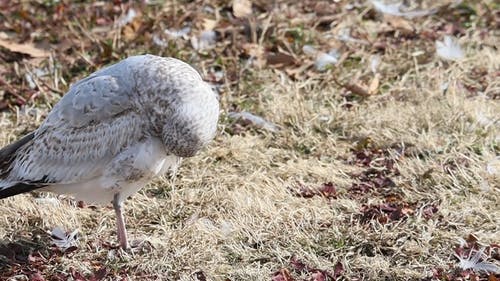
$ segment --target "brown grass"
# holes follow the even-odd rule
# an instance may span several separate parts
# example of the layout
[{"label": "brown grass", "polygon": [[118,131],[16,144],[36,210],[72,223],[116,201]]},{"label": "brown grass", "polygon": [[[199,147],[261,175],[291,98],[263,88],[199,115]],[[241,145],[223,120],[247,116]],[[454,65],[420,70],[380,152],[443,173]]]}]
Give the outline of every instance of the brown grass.
[{"label": "brown grass", "polygon": [[[342,66],[298,80],[291,79],[278,70],[253,71],[251,77],[237,88],[227,87],[221,98],[223,108],[219,134],[210,147],[195,157],[184,161],[176,177],[155,181],[126,202],[126,216],[130,238],[149,241],[132,254],[122,252],[111,246],[116,244],[114,211],[109,207],[80,207],[70,198],[59,197],[57,205],[34,198],[56,198],[49,194],[22,195],[0,201],[0,244],[14,243],[22,246],[24,252],[37,253],[47,258],[42,274],[48,276],[77,271],[88,277],[101,268],[107,268],[107,281],[127,276],[133,280],[221,280],[269,280],[281,270],[289,272],[297,280],[310,280],[313,273],[295,271],[291,258],[301,260],[312,268],[332,271],[340,263],[343,269],[341,280],[411,280],[429,278],[438,270],[453,273],[459,262],[452,254],[472,234],[480,245],[489,246],[500,243],[500,168],[488,173],[487,166],[498,165],[500,151],[499,52],[490,46],[481,46],[479,31],[471,30],[466,43],[462,41],[467,58],[460,62],[443,62],[431,53],[427,61],[419,63],[407,54],[415,51],[411,45],[383,54],[379,71],[383,76],[378,94],[365,98],[349,94],[330,79],[334,75],[343,81],[368,75],[370,53],[363,49],[356,52],[361,62],[355,67]],[[0,145],[5,145],[41,122],[48,107],[40,105],[35,109],[1,113]],[[76,251],[65,254],[55,254],[47,232],[56,226],[71,230],[78,228],[81,234]],[[235,104],[258,114],[281,127],[280,132],[272,133],[227,118],[227,113]],[[382,172],[395,183],[356,194],[352,186],[362,181],[361,174],[371,167]],[[304,190],[316,190],[329,181],[336,187],[336,196],[304,196]],[[389,203],[399,206],[404,214],[381,213],[378,207]],[[31,273],[30,262],[17,262],[25,270],[16,280],[27,280]],[[366,153],[374,156],[367,165],[360,164],[357,153]],[[6,273],[12,266],[0,254],[0,265]],[[469,89],[481,83],[488,86],[479,93]],[[491,254],[486,260],[499,265],[498,258]],[[427,41],[422,48],[427,53],[434,51]],[[487,74],[474,76],[479,69]],[[444,92],[442,87],[446,82],[449,88]]]}]

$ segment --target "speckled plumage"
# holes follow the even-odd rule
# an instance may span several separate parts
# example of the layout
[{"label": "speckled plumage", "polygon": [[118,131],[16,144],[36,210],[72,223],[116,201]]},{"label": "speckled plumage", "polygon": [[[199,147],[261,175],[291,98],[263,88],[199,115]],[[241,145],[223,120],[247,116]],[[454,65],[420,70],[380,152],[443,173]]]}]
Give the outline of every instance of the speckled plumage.
[{"label": "speckled plumage", "polygon": [[155,177],[178,165],[182,157],[190,157],[211,141],[215,135],[219,111],[219,105],[216,95],[191,66],[176,59],[145,55],[131,57],[94,73],[74,84],[66,95],[58,102],[38,129],[23,139],[0,150],[0,198],[42,187],[53,192],[71,194],[78,199],[99,203],[105,203],[118,199],[119,204]]}]

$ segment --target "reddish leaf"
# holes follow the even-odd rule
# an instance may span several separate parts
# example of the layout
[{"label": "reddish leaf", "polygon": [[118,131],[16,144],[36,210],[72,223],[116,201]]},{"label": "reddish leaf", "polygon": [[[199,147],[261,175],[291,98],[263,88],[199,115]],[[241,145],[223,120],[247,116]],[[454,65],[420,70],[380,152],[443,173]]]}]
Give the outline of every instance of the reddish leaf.
[{"label": "reddish leaf", "polygon": [[290,261],[290,263],[294,271],[299,272],[299,273],[307,271],[308,266],[297,258],[298,257],[293,256]]},{"label": "reddish leaf", "polygon": [[74,280],[77,281],[87,281],[87,278],[79,272],[74,269],[75,268],[70,268],[70,273]]},{"label": "reddish leaf", "polygon": [[300,197],[307,198],[311,198],[315,196],[322,196],[328,198],[336,198],[336,188],[334,184],[330,182],[322,184],[320,188],[314,189],[309,187],[302,184],[299,184],[298,191],[297,189],[289,188],[295,195]]},{"label": "reddish leaf", "polygon": [[39,253],[35,253],[34,255],[33,253],[28,256],[28,261],[30,264],[34,264],[42,262],[46,261],[45,260]]},{"label": "reddish leaf", "polygon": [[333,183],[329,182],[328,183],[324,183],[320,188],[319,190],[323,196],[324,196],[327,198],[336,198],[337,193],[336,192],[336,188]]},{"label": "reddish leaf", "polygon": [[312,280],[315,281],[326,281],[327,276],[321,271],[317,271],[312,274]]},{"label": "reddish leaf", "polygon": [[382,224],[388,223],[390,221],[397,221],[406,218],[410,215],[414,213],[414,209],[409,206],[400,204],[387,203],[377,205],[363,205],[361,209],[362,214],[361,219],[362,223],[366,223],[374,219],[378,220]]},{"label": "reddish leaf", "polygon": [[395,184],[391,178],[384,176],[379,174],[379,175],[372,180],[376,188],[390,187],[394,187],[395,185]]},{"label": "reddish leaf", "polygon": [[35,272],[37,273],[34,273],[30,275],[30,279],[28,280],[33,281],[44,281],[46,280],[42,275],[40,272]]},{"label": "reddish leaf", "polygon": [[424,218],[429,219],[439,210],[436,205],[428,205],[430,206],[426,206],[422,211],[422,215],[423,213]]},{"label": "reddish leaf", "polygon": [[98,281],[102,280],[108,275],[108,271],[107,268],[103,267],[101,268],[95,272],[93,276],[88,280],[90,281]]},{"label": "reddish leaf", "polygon": [[295,59],[293,56],[283,53],[268,53],[266,58],[267,64],[275,66],[289,66],[295,64]]},{"label": "reddish leaf", "polygon": [[334,276],[335,278],[341,276],[344,271],[344,268],[342,263],[338,262],[337,263],[335,266],[334,271]]}]

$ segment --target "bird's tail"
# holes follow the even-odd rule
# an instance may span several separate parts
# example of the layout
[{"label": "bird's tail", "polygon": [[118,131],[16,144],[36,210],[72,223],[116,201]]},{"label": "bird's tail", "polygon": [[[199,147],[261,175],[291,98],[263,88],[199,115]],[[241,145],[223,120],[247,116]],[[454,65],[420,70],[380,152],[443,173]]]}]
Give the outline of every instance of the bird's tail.
[{"label": "bird's tail", "polygon": [[34,137],[34,132],[31,132],[17,141],[6,146],[0,149],[0,198],[4,198],[23,193],[28,192],[40,188],[44,186],[41,182],[24,182],[8,180],[9,174],[12,168],[12,164],[20,148],[24,147],[24,146],[29,144]]},{"label": "bird's tail", "polygon": [[29,192],[43,187],[47,185],[45,185],[38,183],[26,183],[22,182],[6,183],[0,181],[0,199],[12,196],[19,194]]}]

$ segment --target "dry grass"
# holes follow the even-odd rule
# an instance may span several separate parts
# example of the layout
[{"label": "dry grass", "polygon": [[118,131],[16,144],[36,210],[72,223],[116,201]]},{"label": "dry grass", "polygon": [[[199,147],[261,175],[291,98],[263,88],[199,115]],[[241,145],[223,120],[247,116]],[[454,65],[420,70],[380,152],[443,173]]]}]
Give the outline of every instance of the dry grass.
[{"label": "dry grass", "polygon": [[[379,94],[364,98],[350,96],[329,78],[333,75],[344,78],[367,72],[370,53],[359,50],[360,66],[354,68],[342,67],[299,80],[290,79],[277,70],[253,71],[250,85],[227,89],[221,99],[223,107],[220,133],[210,147],[195,157],[184,161],[176,178],[155,181],[125,203],[130,238],[150,241],[133,254],[120,252],[108,244],[116,244],[114,211],[109,207],[80,207],[70,198],[60,198],[55,205],[33,197],[56,197],[49,194],[22,195],[0,201],[0,244],[14,243],[22,246],[22,255],[38,252],[45,257],[43,275],[48,276],[76,271],[88,276],[103,267],[110,273],[106,278],[112,280],[127,276],[134,280],[268,280],[279,272],[289,271],[293,278],[310,280],[312,272],[298,272],[289,261],[294,257],[317,269],[332,270],[340,263],[343,268],[341,280],[413,280],[431,277],[438,269],[451,273],[459,262],[452,254],[471,233],[481,245],[487,246],[500,243],[500,168],[488,173],[487,166],[497,163],[500,151],[499,92],[498,76],[500,57],[496,48],[465,43],[467,59],[451,64],[434,57],[421,64],[407,55],[413,51],[411,45],[383,55],[380,70],[384,77]],[[3,113],[0,119],[0,145],[5,145],[41,122],[47,109],[41,105],[37,110],[22,110],[17,113]],[[277,133],[239,125],[226,116],[232,105],[248,102],[250,109],[283,128]],[[387,170],[394,184],[355,193],[353,187],[369,167],[360,164],[356,155],[363,152],[375,154],[368,165],[377,170]],[[69,230],[80,229],[81,234],[76,251],[64,255],[54,254],[47,231],[59,225]],[[336,187],[336,196],[329,198],[322,196],[303,197],[303,188],[314,190],[329,182]],[[472,94],[465,86],[479,83],[473,74],[478,69],[484,70],[487,88],[480,94]],[[377,209],[387,203],[402,207],[403,213],[393,218]],[[472,32],[468,38],[473,42],[481,42],[479,32]],[[8,270],[12,267],[0,254],[0,266]],[[490,256],[488,261],[498,264],[498,257]],[[393,163],[394,168],[384,168],[384,163]],[[29,268],[29,263],[19,262],[20,266]],[[442,87],[446,82],[449,88],[444,92]],[[16,280],[28,280],[20,274]],[[369,210],[380,211],[372,216]],[[436,208],[428,213],[429,205]]]},{"label": "dry grass", "polygon": [[[99,261],[111,268],[129,267],[131,276],[137,271],[164,278],[189,280],[194,272],[200,270],[215,280],[267,280],[279,268],[286,267],[291,256],[297,256],[318,268],[332,268],[339,260],[345,266],[346,276],[360,276],[370,279],[412,279],[427,276],[432,268],[454,262],[453,249],[461,239],[472,233],[484,244],[498,243],[500,221],[498,177],[486,173],[486,165],[498,154],[498,102],[478,97],[468,98],[452,84],[445,95],[439,89],[440,77],[428,77],[421,71],[420,88],[403,90],[404,99],[397,100],[387,95],[377,97],[350,111],[345,111],[336,96],[336,89],[309,81],[303,82],[279,81],[269,74],[269,83],[263,86],[259,108],[270,119],[287,128],[275,135],[251,131],[241,135],[230,135],[222,132],[227,123],[221,124],[221,133],[211,147],[196,157],[185,161],[175,181],[166,180],[153,183],[127,202],[128,225],[132,238],[149,240],[154,248],[142,253],[113,259],[108,249],[99,248],[97,241],[115,239],[114,214],[111,208],[83,209],[65,201],[56,206],[37,203],[30,194],[2,200],[0,234],[4,241],[34,240],[38,235],[58,225],[71,229],[79,228],[83,234],[76,252],[59,260],[52,270],[67,270],[70,266],[85,272],[92,272],[92,261]],[[395,190],[405,201],[439,205],[438,216],[425,220],[419,210],[406,220],[387,224],[373,222],[363,224],[356,220],[361,208],[361,202],[349,198],[347,190],[353,180],[349,174],[359,168],[345,163],[356,140],[368,136],[381,148],[396,143],[413,144],[413,148],[426,157],[404,157],[396,163],[401,175],[397,177]],[[325,182],[336,183],[340,196],[330,201],[322,197],[306,198],[294,196],[288,188],[299,183],[315,186]],[[3,145],[19,131],[7,114],[2,117],[3,130],[1,138]],[[454,81],[453,73],[461,66],[455,65],[440,75]],[[448,174],[442,167],[450,161],[461,163]],[[477,54],[479,60],[467,62],[481,64],[489,62],[485,54]],[[364,203],[381,203],[385,198],[375,195]],[[430,179],[422,180],[422,174],[433,169]],[[42,245],[48,242],[47,235],[41,234]],[[402,83],[392,86],[397,91],[406,85]],[[310,152],[305,154],[302,147],[307,147]],[[36,123],[33,119],[22,121]]]}]

